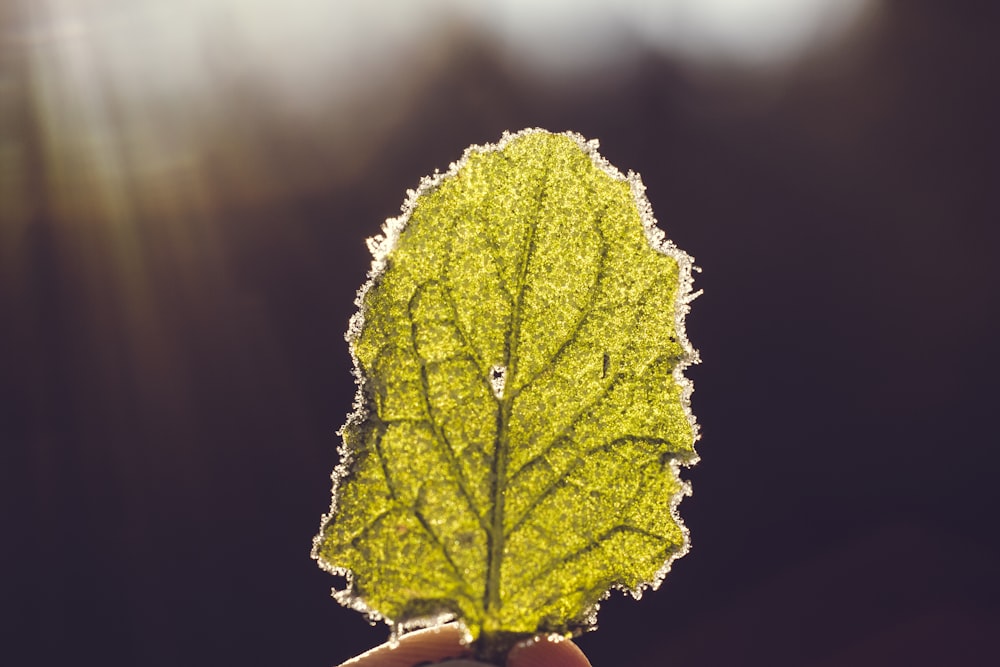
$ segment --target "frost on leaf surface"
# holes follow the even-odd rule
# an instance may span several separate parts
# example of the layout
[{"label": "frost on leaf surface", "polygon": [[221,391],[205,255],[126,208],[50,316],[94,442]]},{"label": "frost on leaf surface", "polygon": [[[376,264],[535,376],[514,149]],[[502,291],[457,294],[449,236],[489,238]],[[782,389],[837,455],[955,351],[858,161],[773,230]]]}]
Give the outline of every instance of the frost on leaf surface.
[{"label": "frost on leaf surface", "polygon": [[691,388],[681,371],[697,359],[682,329],[691,295],[691,258],[671,244],[657,228],[637,175],[623,176],[578,135],[525,130],[489,146],[472,146],[447,173],[426,178],[370,246],[376,258],[348,336],[360,381],[356,409],[343,429],[342,463],[334,473],[334,502],[315,540],[313,554],[325,569],[348,576],[348,588],[335,594],[340,601],[404,629],[458,618],[487,657],[508,641],[541,632],[573,633],[592,626],[597,605],[611,588],[638,593],[659,584],[673,559],[687,551],[687,535],[675,508],[688,489],[678,474],[679,467],[696,462],[697,427],[688,407]]}]

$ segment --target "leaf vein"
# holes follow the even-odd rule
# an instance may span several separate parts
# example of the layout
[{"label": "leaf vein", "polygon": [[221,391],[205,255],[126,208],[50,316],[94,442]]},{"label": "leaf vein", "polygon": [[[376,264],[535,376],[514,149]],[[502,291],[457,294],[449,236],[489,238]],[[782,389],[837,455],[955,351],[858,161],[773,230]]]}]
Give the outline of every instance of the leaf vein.
[{"label": "leaf vein", "polygon": [[576,551],[568,555],[551,560],[530,579],[527,586],[533,585],[540,579],[550,575],[553,569],[559,566],[568,564],[588,554],[606,544],[609,539],[618,533],[634,533],[658,542],[667,542],[667,537],[629,524],[619,524],[601,534]]},{"label": "leaf vein", "polygon": [[435,416],[437,412],[429,400],[429,386],[427,378],[427,360],[417,351],[416,340],[416,324],[413,316],[411,299],[408,309],[408,314],[411,324],[411,342],[414,352],[420,361],[421,402],[428,416],[432,434],[443,451],[463,497],[482,527],[486,526],[479,510],[468,489],[468,481],[459,463],[458,458],[452,445]]},{"label": "leaf vein", "polygon": [[600,229],[600,223],[603,219],[604,211],[602,210],[596,217],[595,228],[601,240],[601,249],[597,274],[589,289],[586,304],[581,310],[578,318],[571,332],[552,356],[548,364],[544,365],[530,378],[525,382],[517,386],[511,393],[511,400],[515,399],[521,392],[529,387],[546,373],[547,369],[557,364],[559,360],[571,343],[575,342],[586,321],[593,311],[605,271],[608,245],[604,236]]},{"label": "leaf vein", "polygon": [[[519,518],[506,534],[508,537],[518,531],[531,515],[534,510],[549,496],[564,485],[570,475],[588,462],[589,457],[602,452],[609,452],[618,445],[628,442],[640,441],[653,444],[663,444],[669,442],[660,438],[650,438],[634,436],[623,436],[591,448],[584,452],[582,456],[578,456],[564,471],[552,479],[546,487],[532,500]],[[512,480],[530,465],[536,464],[542,460],[559,439],[557,439],[546,452],[541,453],[523,466],[515,475]]]},{"label": "leaf vein", "polygon": [[[421,511],[414,507],[409,509],[423,529],[430,537],[435,546],[439,549],[452,570],[458,582],[467,588],[470,584],[464,577],[452,558],[449,551],[440,538],[433,530]],[[466,598],[472,600],[467,594]]]},{"label": "leaf vein", "polygon": [[[504,547],[505,496],[507,485],[507,468],[509,453],[509,426],[513,402],[509,395],[502,400],[501,408],[497,413],[497,429],[495,440],[492,490],[491,522],[487,530],[487,577],[484,593],[484,608],[488,611],[501,606],[500,591],[501,569]],[[538,197],[532,218],[529,222],[527,244],[523,258],[517,274],[517,298],[512,305],[511,324],[506,334],[504,365],[507,369],[508,381],[512,381],[516,374],[518,341],[520,334],[521,306],[526,284],[527,268],[534,251],[535,237],[538,223],[537,219],[543,206],[551,170],[547,160],[542,160],[543,167]]]}]

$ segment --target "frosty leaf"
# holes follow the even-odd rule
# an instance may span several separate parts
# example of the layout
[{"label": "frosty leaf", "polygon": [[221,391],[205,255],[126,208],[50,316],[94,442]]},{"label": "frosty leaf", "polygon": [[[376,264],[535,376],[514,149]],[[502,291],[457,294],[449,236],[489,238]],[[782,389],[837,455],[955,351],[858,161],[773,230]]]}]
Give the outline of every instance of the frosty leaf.
[{"label": "frosty leaf", "polygon": [[592,626],[599,601],[613,588],[635,593],[658,585],[673,559],[687,551],[687,535],[674,509],[687,490],[677,468],[695,461],[696,424],[687,407],[691,386],[681,373],[697,357],[684,335],[683,320],[691,297],[691,258],[662,238],[636,175],[623,176],[578,135],[529,130],[506,136],[495,146],[471,147],[448,173],[425,179],[380,236],[369,242],[376,259],[348,335],[359,379],[358,405],[344,428],[343,462],[334,473],[334,504],[315,540],[313,554],[325,569],[348,576],[348,589],[336,592],[336,599],[404,629],[457,618],[466,625],[480,657],[497,659],[513,641],[541,632],[574,633]]}]

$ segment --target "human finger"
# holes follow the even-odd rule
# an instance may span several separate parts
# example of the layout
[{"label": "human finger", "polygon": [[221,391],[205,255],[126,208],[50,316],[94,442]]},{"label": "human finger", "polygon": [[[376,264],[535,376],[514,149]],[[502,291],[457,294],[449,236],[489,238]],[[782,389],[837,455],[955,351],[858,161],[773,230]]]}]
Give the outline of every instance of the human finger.
[{"label": "human finger", "polygon": [[387,643],[375,648],[345,662],[339,667],[414,667],[423,663],[436,663],[451,659],[468,657],[471,653],[467,646],[463,644],[464,632],[458,625],[450,624],[416,631],[404,635],[395,646]]},{"label": "human finger", "polygon": [[590,662],[579,648],[571,641],[555,635],[536,638],[519,645],[512,650],[507,661],[507,667],[591,667]]}]

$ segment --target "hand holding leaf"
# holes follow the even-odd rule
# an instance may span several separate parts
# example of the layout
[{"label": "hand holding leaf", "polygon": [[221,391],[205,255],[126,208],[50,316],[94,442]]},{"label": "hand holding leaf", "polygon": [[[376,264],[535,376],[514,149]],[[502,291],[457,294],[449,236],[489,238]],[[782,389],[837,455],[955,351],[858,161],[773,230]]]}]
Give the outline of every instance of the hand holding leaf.
[{"label": "hand holding leaf", "polygon": [[578,135],[529,130],[504,137],[497,146],[473,147],[447,173],[425,179],[404,205],[403,215],[387,222],[384,235],[370,241],[375,260],[348,335],[359,379],[357,406],[344,428],[343,461],[335,472],[334,504],[315,540],[313,554],[324,568],[349,577],[348,589],[334,593],[338,600],[394,625],[395,632],[457,618],[466,626],[479,658],[498,661],[515,642],[539,633],[571,634],[592,626],[599,601],[614,587],[637,595],[659,584],[673,559],[687,551],[687,535],[675,508],[688,489],[677,468],[695,462],[696,425],[688,407],[691,388],[681,371],[697,359],[682,328],[691,296],[691,258],[662,237],[636,175],[622,176]]}]

